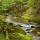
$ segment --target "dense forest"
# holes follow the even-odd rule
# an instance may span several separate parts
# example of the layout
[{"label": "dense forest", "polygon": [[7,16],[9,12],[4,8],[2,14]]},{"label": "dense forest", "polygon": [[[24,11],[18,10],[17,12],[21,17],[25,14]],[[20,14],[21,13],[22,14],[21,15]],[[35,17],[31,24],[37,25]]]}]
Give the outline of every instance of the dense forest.
[{"label": "dense forest", "polygon": [[[28,24],[32,23],[30,24],[36,24],[37,26],[36,30],[35,30],[31,32],[38,31],[39,31],[39,36],[40,34],[40,0],[0,0],[0,40],[32,40],[32,38],[33,40],[32,35],[27,35],[27,33],[23,30],[21,25],[16,25],[15,26],[15,21],[16,23],[16,24],[19,23]],[[36,33],[38,36],[37,32]]]}]

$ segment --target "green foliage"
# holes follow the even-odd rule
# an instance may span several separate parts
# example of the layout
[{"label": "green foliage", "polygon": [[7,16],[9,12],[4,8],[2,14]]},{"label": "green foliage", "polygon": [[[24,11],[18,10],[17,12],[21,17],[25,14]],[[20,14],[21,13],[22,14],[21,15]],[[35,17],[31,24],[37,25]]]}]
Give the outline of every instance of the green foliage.
[{"label": "green foliage", "polygon": [[[1,31],[4,35],[2,35],[0,34],[1,36],[0,37],[2,36],[3,37],[2,39],[4,38],[4,40],[6,39],[6,40],[32,40],[32,36],[26,36],[26,33],[20,27],[16,27],[16,26],[10,25],[10,26],[9,25],[6,25],[6,26],[5,25],[3,27],[0,28],[3,30]],[[6,23],[5,23],[6,24]],[[9,27],[8,27],[9,26]],[[5,38],[4,38],[5,37]],[[0,38],[1,39],[1,38]],[[24,38],[24,39],[23,38]]]},{"label": "green foliage", "polygon": [[[37,1],[39,0],[28,0],[28,6],[31,7],[37,6]],[[36,1],[36,2],[35,3],[35,1]]]},{"label": "green foliage", "polygon": [[[12,33],[10,34],[15,33],[19,33],[25,35],[26,35],[25,31],[21,29],[20,25],[19,27],[18,27],[11,23],[3,22],[4,23],[0,25],[0,33],[3,33],[6,40],[7,38],[9,40],[9,34]],[[4,24],[4,25],[3,26],[3,24]]]},{"label": "green foliage", "polygon": [[0,40],[6,40],[4,34],[0,33]]},{"label": "green foliage", "polygon": [[5,17],[6,16],[0,15],[0,26],[3,26],[4,25]]},{"label": "green foliage", "polygon": [[[4,28],[4,31],[7,27],[8,30],[7,29],[8,33],[20,33],[26,35],[25,31],[19,26],[19,27],[14,25],[13,23],[11,26],[11,23],[6,24],[5,22],[6,26],[6,27],[2,27]],[[5,26],[5,25],[4,24],[4,26]]]},{"label": "green foliage", "polygon": [[11,6],[14,2],[14,0],[2,0],[2,9],[4,9],[4,10],[8,8],[9,6],[10,8],[10,4]]},{"label": "green foliage", "polygon": [[[9,34],[9,36],[10,40],[32,40],[32,36],[26,35],[28,36],[18,33],[12,33],[14,34]],[[11,37],[10,38],[10,36],[11,36]]]},{"label": "green foliage", "polygon": [[6,18],[2,15],[0,15],[0,21],[4,21],[4,18]]},{"label": "green foliage", "polygon": [[37,23],[40,24],[40,16],[36,16],[34,19],[34,16],[32,21]]}]

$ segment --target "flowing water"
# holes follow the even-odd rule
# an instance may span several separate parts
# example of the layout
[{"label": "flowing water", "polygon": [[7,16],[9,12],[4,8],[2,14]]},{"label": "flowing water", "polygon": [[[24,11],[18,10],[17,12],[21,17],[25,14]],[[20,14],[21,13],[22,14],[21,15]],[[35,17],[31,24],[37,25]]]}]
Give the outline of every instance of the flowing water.
[{"label": "flowing water", "polygon": [[33,36],[33,40],[40,40],[40,37],[36,36],[33,35],[30,31],[26,31],[26,29],[31,29],[31,26],[35,26],[36,25],[28,24],[27,24],[15,22],[12,21],[10,16],[6,18],[5,21],[9,23],[11,22],[15,24],[15,25],[19,25],[24,26],[22,28],[28,35],[32,35]]}]

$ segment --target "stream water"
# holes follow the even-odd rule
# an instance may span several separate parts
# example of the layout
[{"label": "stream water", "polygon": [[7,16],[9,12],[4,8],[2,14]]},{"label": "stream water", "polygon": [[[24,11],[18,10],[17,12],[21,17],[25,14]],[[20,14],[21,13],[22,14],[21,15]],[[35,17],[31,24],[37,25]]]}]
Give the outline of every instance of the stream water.
[{"label": "stream water", "polygon": [[36,26],[31,24],[26,24],[22,23],[14,22],[10,19],[10,16],[6,18],[5,21],[9,23],[11,22],[15,24],[15,25],[19,25],[23,26],[22,29],[29,35],[32,35],[33,36],[33,40],[40,40],[40,37],[36,36],[35,36],[32,34],[30,34],[32,33],[25,30],[27,29],[31,29],[31,26]]}]

